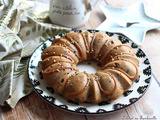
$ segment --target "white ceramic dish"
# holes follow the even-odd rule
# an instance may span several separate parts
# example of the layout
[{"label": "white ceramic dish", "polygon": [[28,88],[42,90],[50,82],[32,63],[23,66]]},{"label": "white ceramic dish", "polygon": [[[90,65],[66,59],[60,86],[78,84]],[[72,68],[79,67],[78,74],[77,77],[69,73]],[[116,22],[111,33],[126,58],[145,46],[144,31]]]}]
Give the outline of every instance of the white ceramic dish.
[{"label": "white ceramic dish", "polygon": [[[55,36],[41,44],[34,52],[31,57],[28,66],[28,76],[31,83],[35,91],[45,100],[49,103],[61,109],[75,113],[86,114],[101,114],[113,112],[124,108],[134,103],[138,100],[145,94],[151,83],[151,78],[152,74],[151,69],[151,65],[146,55],[141,48],[140,49],[137,45],[127,38],[121,35],[116,34],[105,31],[101,31],[100,32],[103,32],[104,32],[110,36],[112,38],[117,38],[121,40],[123,44],[126,44],[132,47],[134,50],[138,59],[140,60],[140,64],[139,68],[141,72],[139,77],[133,84],[131,88],[122,95],[116,100],[109,103],[107,102],[103,102],[98,104],[84,103],[76,103],[72,101],[68,100],[57,94],[54,91],[44,80],[41,71],[41,53],[46,47],[50,46],[52,41],[56,38],[61,37],[66,34],[67,33],[65,33]],[[98,30],[87,30],[92,33],[95,32],[99,32]],[[82,32],[86,30],[84,30],[76,30],[76,32]],[[92,68],[87,72],[92,73]],[[83,68],[80,63],[79,68]]]}]

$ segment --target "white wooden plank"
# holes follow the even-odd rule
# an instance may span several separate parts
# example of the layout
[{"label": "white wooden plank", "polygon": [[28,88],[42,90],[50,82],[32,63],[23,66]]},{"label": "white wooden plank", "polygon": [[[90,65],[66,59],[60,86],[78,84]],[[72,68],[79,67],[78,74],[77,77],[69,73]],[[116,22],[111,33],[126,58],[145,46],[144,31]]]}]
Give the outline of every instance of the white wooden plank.
[{"label": "white wooden plank", "polygon": [[152,82],[150,87],[145,95],[137,102],[135,104],[137,111],[140,115],[139,118],[140,116],[144,117],[157,118],[157,120],[160,119],[160,88],[155,79],[152,76]]},{"label": "white wooden plank", "polygon": [[152,78],[152,82],[150,87],[145,95],[133,105],[127,108],[126,109],[130,117],[130,118],[135,119],[145,119],[149,118],[154,120],[155,119],[160,119],[160,101],[159,103],[160,97],[160,88],[155,79],[154,78],[153,76]]},{"label": "white wooden plank", "polygon": [[87,120],[123,120],[124,117],[129,118],[129,116],[126,111],[125,109],[121,110],[111,113],[102,115],[87,115]]},{"label": "white wooden plank", "polygon": [[[135,104],[132,105],[126,108],[126,110],[128,114],[130,119],[134,119],[139,117],[140,115],[141,114],[137,113],[136,109]],[[127,116],[124,116],[124,120],[126,117]]]}]

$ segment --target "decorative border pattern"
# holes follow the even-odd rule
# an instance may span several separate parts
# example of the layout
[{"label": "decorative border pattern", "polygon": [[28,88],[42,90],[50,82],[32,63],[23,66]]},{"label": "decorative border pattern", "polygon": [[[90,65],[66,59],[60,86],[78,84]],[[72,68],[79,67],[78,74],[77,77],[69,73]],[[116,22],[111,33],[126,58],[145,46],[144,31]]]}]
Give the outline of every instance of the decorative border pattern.
[{"label": "decorative border pattern", "polygon": [[[50,46],[51,43],[54,39],[59,38],[65,35],[67,33],[63,33],[59,35],[55,36],[41,44],[34,52],[31,57],[28,66],[28,76],[31,83],[35,91],[45,100],[49,103],[55,106],[64,110],[76,113],[85,114],[102,114],[116,111],[124,108],[134,103],[138,100],[145,94],[151,83],[151,78],[152,74],[151,69],[151,65],[146,55],[141,48],[140,48],[133,42],[129,39],[124,36],[115,33],[111,33],[106,31],[92,30],[88,30],[88,31],[92,33],[97,32],[103,32],[109,35],[111,38],[118,39],[124,44],[126,44],[130,46],[134,49],[135,52],[137,57],[140,61],[139,69],[141,70],[140,76],[133,84],[131,88],[124,93],[116,100],[110,103],[106,102],[98,103],[100,104],[81,103],[77,103],[66,99],[54,92],[53,88],[51,87],[44,81],[43,76],[41,72],[41,53],[46,47]],[[86,30],[77,30],[75,31],[69,31],[72,32],[78,32],[80,33],[86,31]]]}]

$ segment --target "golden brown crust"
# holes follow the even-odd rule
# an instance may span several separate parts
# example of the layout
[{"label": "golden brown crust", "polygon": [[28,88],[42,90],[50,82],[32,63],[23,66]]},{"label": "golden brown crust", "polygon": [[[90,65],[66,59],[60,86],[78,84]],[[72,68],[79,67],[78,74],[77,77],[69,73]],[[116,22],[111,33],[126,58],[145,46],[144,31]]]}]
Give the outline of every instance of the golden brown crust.
[{"label": "golden brown crust", "polygon": [[[131,87],[132,83],[138,78],[140,73],[138,68],[139,60],[135,56],[135,52],[131,47],[127,45],[123,45],[120,40],[116,39],[112,39],[104,33],[98,32],[93,34],[87,31],[81,33],[71,32],[73,33],[68,33],[64,36],[60,38],[53,40],[52,45],[46,48],[42,53],[42,73],[44,78],[53,88],[56,92],[62,95],[66,98],[76,102],[87,102],[98,103],[104,101],[108,101],[117,99],[121,95],[127,90]],[[96,60],[102,64],[102,70],[98,70],[95,74],[89,74],[85,72],[79,72],[76,66],[79,62],[87,60],[91,60],[92,59]]]}]

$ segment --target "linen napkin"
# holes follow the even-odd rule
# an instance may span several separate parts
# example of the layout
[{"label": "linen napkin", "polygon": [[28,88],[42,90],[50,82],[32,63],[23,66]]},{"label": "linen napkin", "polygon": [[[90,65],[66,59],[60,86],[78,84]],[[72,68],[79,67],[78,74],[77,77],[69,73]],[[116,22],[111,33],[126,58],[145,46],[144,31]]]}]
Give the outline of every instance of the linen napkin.
[{"label": "linen napkin", "polygon": [[0,105],[6,105],[6,102],[10,107],[14,108],[18,101],[23,97],[31,93],[33,90],[27,76],[27,66],[29,59],[31,55],[38,45],[39,45],[46,40],[58,34],[71,30],[72,29],[64,27],[53,25],[50,21],[48,15],[49,5],[44,3],[39,2],[32,0],[0,0]]}]

